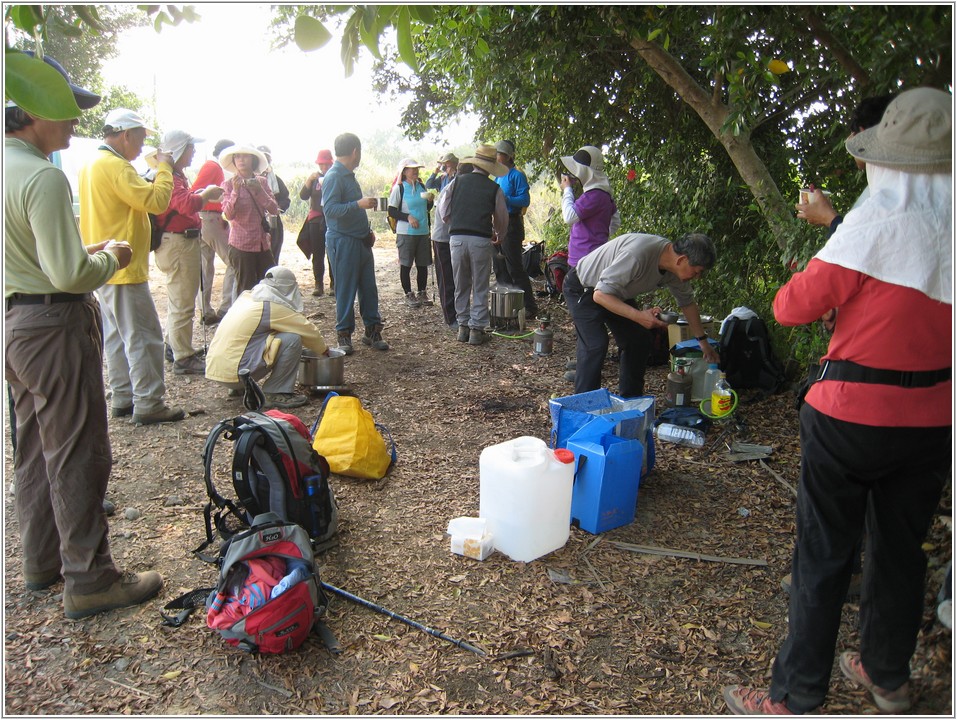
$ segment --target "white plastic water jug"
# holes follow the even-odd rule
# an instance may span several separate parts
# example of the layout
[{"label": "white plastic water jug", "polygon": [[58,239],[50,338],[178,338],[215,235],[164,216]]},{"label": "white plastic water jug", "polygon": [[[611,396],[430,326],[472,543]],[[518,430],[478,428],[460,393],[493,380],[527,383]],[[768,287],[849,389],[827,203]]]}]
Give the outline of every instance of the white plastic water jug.
[{"label": "white plastic water jug", "polygon": [[574,471],[574,454],[567,449],[551,450],[541,439],[525,436],[485,448],[480,455],[480,518],[486,518],[495,549],[516,561],[529,562],[564,546],[569,536],[572,490]]}]

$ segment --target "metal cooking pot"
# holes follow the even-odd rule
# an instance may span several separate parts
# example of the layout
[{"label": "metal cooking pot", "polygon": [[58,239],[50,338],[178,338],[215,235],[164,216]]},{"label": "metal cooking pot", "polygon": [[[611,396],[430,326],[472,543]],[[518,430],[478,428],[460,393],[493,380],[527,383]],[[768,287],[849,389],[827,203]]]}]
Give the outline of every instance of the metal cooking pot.
[{"label": "metal cooking pot", "polygon": [[300,358],[299,379],[300,384],[310,387],[331,387],[344,385],[344,362],[345,352],[336,348],[329,348],[329,357],[318,355],[308,349],[304,349]]},{"label": "metal cooking pot", "polygon": [[520,289],[503,287],[497,287],[489,290],[490,304],[490,315],[496,318],[507,319],[515,319],[519,317],[520,311],[524,309],[524,291]]}]

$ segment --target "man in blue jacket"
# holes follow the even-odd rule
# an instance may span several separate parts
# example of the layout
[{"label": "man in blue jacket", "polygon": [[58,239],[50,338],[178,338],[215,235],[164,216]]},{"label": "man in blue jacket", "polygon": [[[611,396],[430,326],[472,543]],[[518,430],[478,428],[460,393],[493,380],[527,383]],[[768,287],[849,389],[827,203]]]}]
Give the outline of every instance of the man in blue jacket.
[{"label": "man in blue jacket", "polygon": [[376,207],[376,198],[364,197],[354,173],[361,161],[361,141],[353,133],[344,133],[335,139],[334,148],[336,161],[325,176],[322,185],[322,205],[327,224],[326,249],[335,283],[337,347],[348,355],[353,353],[352,334],[355,328],[354,302],[358,293],[360,314],[365,328],[363,343],[377,350],[389,350],[389,345],[382,339],[381,332],[383,327],[379,307],[372,246],[375,242],[366,211]]},{"label": "man in blue jacket", "polygon": [[515,148],[512,141],[504,140],[496,143],[497,161],[509,169],[507,175],[496,178],[503,191],[509,215],[508,231],[501,243],[501,252],[504,257],[497,257],[495,263],[496,280],[499,284],[512,285],[524,291],[524,306],[527,319],[533,319],[537,313],[537,302],[528,276],[523,267],[522,257],[525,232],[523,215],[530,203],[530,193],[528,180],[524,172],[516,167],[514,162]]}]

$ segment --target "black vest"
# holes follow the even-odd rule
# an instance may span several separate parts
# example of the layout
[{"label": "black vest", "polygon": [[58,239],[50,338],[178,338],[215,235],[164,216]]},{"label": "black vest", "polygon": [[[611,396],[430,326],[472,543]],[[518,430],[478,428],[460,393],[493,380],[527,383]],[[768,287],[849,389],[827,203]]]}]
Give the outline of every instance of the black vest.
[{"label": "black vest", "polygon": [[499,189],[498,184],[485,175],[477,173],[469,173],[456,175],[451,201],[449,226],[451,235],[465,235],[491,238],[493,234],[492,218],[495,208],[496,196]]}]

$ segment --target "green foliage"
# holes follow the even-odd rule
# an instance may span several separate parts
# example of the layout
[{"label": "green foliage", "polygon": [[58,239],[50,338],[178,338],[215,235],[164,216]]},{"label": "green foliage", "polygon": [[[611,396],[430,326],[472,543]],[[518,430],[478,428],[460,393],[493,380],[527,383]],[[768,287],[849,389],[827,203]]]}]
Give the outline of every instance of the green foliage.
[{"label": "green foliage", "polygon": [[36,57],[31,57],[23,53],[8,49],[5,53],[5,95],[7,100],[13,100],[21,108],[32,115],[49,120],[66,120],[80,117],[81,111],[69,86],[58,72],[52,67]]}]

